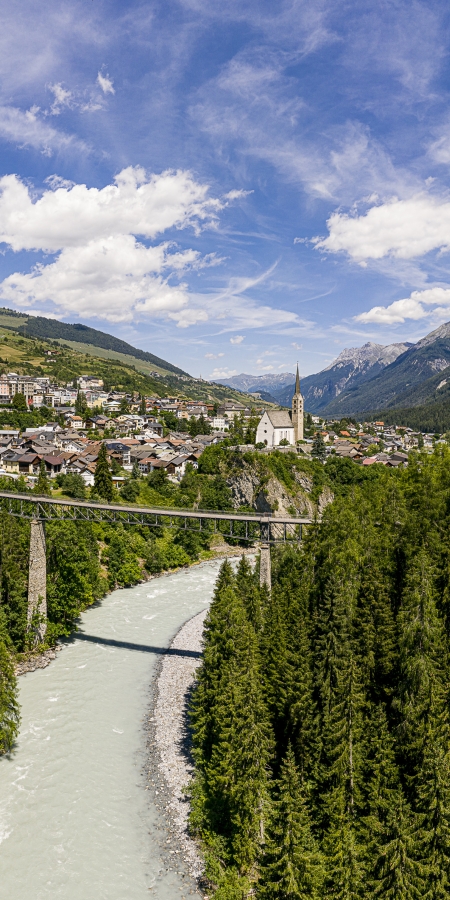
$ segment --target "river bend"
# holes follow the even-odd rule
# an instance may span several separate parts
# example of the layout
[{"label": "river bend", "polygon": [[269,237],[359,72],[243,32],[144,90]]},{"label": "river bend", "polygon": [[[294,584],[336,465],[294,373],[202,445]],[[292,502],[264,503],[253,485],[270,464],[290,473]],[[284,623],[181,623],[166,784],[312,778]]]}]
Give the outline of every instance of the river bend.
[{"label": "river bend", "polygon": [[146,789],[143,770],[145,741],[144,724],[150,700],[150,688],[161,654],[183,623],[209,605],[220,561],[213,561],[127,589],[117,590],[81,616],[79,630],[48,668],[19,677],[22,723],[16,751],[0,761],[0,900],[141,900],[152,896],[162,900],[184,897],[194,892],[192,881],[167,865],[163,849],[165,827]]}]

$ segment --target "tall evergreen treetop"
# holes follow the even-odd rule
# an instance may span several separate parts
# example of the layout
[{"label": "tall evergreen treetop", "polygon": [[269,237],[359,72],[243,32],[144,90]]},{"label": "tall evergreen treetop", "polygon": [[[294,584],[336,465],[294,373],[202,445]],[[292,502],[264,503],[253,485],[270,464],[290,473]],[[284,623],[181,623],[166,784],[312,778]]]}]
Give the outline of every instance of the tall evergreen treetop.
[{"label": "tall evergreen treetop", "polygon": [[114,491],[111,472],[108,460],[106,445],[102,443],[99,451],[94,478],[94,492],[99,496],[109,502],[113,500]]}]

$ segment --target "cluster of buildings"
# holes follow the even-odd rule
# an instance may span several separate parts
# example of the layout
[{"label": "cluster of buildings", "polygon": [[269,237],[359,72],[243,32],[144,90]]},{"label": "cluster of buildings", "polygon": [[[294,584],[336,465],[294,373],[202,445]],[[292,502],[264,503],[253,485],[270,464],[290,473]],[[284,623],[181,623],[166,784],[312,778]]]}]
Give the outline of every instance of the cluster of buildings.
[{"label": "cluster of buildings", "polygon": [[[365,466],[378,462],[391,467],[397,467],[407,464],[409,451],[415,450],[420,446],[427,450],[432,450],[437,441],[435,434],[424,434],[403,426],[398,427],[394,425],[385,426],[383,422],[371,422],[348,427],[344,430],[335,431],[324,422],[320,433],[324,441],[327,454],[333,453],[343,458],[348,458]],[[335,423],[331,423],[335,428]]]},{"label": "cluster of buildings", "polygon": [[[104,438],[99,435],[98,439],[88,438],[83,430],[74,429],[70,425],[66,428],[51,422],[39,428],[26,430],[22,433],[13,429],[0,429],[0,475],[14,477],[25,476],[31,484],[37,479],[43,459],[48,477],[53,478],[60,474],[79,474],[87,486],[93,486],[96,465],[102,442],[106,445],[107,454],[112,464],[114,460],[118,465],[113,468],[131,472],[136,463],[142,474],[148,474],[158,469],[164,469],[171,480],[178,481],[184,476],[188,461],[196,468],[201,454],[207,446],[222,439],[223,435],[200,435],[193,439],[181,433],[171,433],[166,437],[156,433],[150,424],[144,421],[142,430],[137,431],[133,422],[133,437]],[[112,477],[117,483],[123,482],[125,477],[123,473]]]},{"label": "cluster of buildings", "polygon": [[[0,375],[0,405],[9,406],[16,394],[23,394],[28,406],[37,409],[43,406],[53,409],[62,408],[73,413],[79,390],[83,393],[85,402],[88,410],[99,409],[109,414],[118,413],[125,398],[130,409],[138,411],[140,407],[140,401],[133,396],[124,392],[104,390],[104,380],[94,375],[82,375],[74,381],[63,385],[53,382],[49,376],[41,377],[27,376],[10,372]],[[215,431],[226,431],[235,417],[250,417],[253,411],[244,404],[226,400],[218,409],[214,404],[176,397],[162,398],[149,396],[145,398],[146,410],[155,410],[173,413],[175,417],[181,420],[198,419],[202,416]]]}]

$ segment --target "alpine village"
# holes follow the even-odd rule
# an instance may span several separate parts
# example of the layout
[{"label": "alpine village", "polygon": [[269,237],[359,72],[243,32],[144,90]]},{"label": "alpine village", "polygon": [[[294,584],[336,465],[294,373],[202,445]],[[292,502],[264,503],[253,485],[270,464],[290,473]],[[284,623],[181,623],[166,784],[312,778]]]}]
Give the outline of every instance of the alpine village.
[{"label": "alpine village", "polygon": [[[445,394],[450,381],[450,323],[397,355],[393,362],[361,377],[361,358],[366,350],[347,351],[326,370],[301,382],[298,365],[280,402],[261,378],[253,390],[193,378],[174,366],[100,332],[2,310],[0,315],[0,526],[0,747],[5,760],[14,758],[20,739],[19,683],[23,674],[62,661],[84,610],[158,576],[222,557],[202,636],[200,665],[189,673],[187,723],[192,766],[187,784],[188,809],[182,835],[201,860],[195,881],[201,891],[220,900],[243,898],[433,898],[450,896],[450,406]],[[44,524],[44,585],[36,589],[34,515],[16,515],[15,495],[27,509],[27,498],[89,508],[165,510],[154,528],[121,520],[50,518]],[[282,542],[269,544],[269,576],[262,566],[261,533],[249,540],[227,527],[226,514],[285,521],[303,519],[308,524],[295,524]],[[190,529],[169,514],[178,511],[221,513],[218,525]],[[402,373],[416,361],[416,384],[405,392]],[[380,401],[370,409],[365,405],[375,394]],[[435,359],[444,360],[437,375]]]}]

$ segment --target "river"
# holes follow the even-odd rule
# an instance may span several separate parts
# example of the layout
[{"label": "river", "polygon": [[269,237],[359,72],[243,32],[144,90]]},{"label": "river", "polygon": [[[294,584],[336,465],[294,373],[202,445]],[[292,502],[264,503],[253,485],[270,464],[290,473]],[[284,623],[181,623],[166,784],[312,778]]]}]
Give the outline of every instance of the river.
[{"label": "river", "polygon": [[153,896],[163,900],[197,894],[192,880],[170,864],[164,850],[164,823],[145,787],[145,720],[158,659],[182,624],[208,605],[221,561],[213,561],[127,589],[117,590],[80,617],[80,637],[69,641],[48,668],[19,677],[22,724],[15,752],[0,762],[0,900],[57,900],[140,900]]}]

